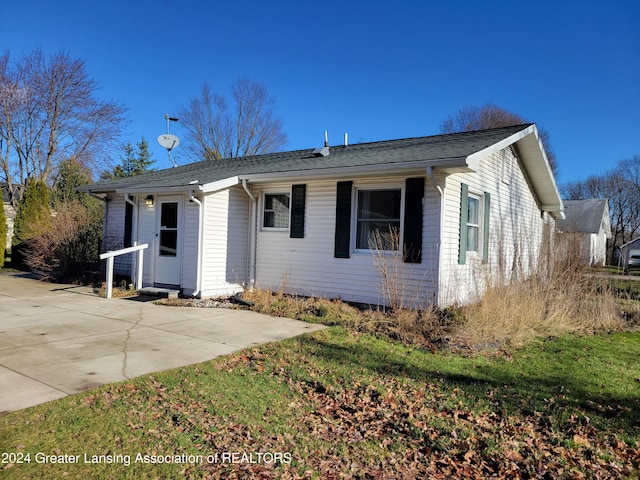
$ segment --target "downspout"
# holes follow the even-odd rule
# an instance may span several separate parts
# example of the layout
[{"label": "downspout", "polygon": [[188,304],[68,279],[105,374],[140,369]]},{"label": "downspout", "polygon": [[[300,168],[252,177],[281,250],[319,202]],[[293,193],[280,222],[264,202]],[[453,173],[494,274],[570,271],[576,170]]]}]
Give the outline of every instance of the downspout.
[{"label": "downspout", "polygon": [[257,201],[256,197],[251,192],[247,186],[247,180],[242,178],[242,185],[245,191],[251,200],[250,230],[249,235],[250,235],[249,256],[249,280],[248,284],[249,290],[253,290],[255,283],[256,255],[256,229]]},{"label": "downspout", "polygon": [[[130,197],[129,193],[125,193],[124,196],[125,201],[130,204],[133,208],[133,212],[135,215],[135,221],[132,221],[132,246],[136,246],[138,243],[138,225],[139,217],[138,206]],[[136,277],[137,265],[136,266],[137,259],[137,255],[133,256],[131,275],[132,282],[133,284]],[[138,288],[142,288],[141,284]]]},{"label": "downspout", "polygon": [[436,280],[436,298],[437,306],[440,306],[440,289],[442,265],[442,249],[444,232],[443,234],[444,197],[444,193],[442,188],[433,176],[433,170],[431,166],[426,166],[426,175],[433,184],[438,192],[440,197],[440,207],[438,252],[438,272]]},{"label": "downspout", "polygon": [[196,291],[191,294],[195,297],[201,294],[202,286],[202,270],[203,266],[201,264],[203,253],[203,244],[204,234],[203,229],[204,225],[203,210],[202,202],[193,195],[193,191],[189,191],[189,201],[197,204],[199,211],[199,228],[198,239],[197,260],[196,273],[197,271],[196,282]]}]

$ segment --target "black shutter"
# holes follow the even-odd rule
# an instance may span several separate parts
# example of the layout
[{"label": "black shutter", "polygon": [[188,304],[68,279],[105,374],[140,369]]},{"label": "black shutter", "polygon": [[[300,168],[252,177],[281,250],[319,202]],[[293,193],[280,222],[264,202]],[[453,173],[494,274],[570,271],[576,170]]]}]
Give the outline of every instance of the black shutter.
[{"label": "black shutter", "polygon": [[350,244],[352,193],[352,181],[337,182],[336,207],[336,220],[335,235],[334,258],[350,258]]},{"label": "black shutter", "polygon": [[421,263],[421,259],[423,228],[423,220],[424,178],[406,178],[405,191],[404,233],[404,261],[407,263]]},{"label": "black shutter", "polygon": [[291,219],[290,238],[304,238],[305,216],[305,208],[306,184],[292,185],[291,206]]},{"label": "black shutter", "polygon": [[123,247],[132,247],[132,238],[133,216],[133,207],[130,203],[126,202],[125,205],[125,219],[124,232]]}]

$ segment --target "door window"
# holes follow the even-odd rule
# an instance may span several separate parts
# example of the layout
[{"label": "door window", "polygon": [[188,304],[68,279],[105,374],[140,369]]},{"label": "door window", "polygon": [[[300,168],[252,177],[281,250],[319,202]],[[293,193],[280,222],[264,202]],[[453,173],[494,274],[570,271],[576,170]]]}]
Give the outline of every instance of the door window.
[{"label": "door window", "polygon": [[161,205],[161,215],[159,238],[159,255],[173,257],[177,256],[177,244],[178,232],[177,228],[178,222],[178,202],[163,202]]}]

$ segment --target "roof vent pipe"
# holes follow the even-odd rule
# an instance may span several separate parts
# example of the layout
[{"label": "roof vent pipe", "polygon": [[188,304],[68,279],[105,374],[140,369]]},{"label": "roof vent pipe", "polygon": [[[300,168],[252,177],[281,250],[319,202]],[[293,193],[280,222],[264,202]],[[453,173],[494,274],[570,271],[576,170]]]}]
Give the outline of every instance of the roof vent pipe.
[{"label": "roof vent pipe", "polygon": [[313,150],[312,155],[316,157],[321,157],[328,156],[330,152],[329,153],[328,133],[325,129],[324,136],[325,138],[323,147],[317,148]]}]

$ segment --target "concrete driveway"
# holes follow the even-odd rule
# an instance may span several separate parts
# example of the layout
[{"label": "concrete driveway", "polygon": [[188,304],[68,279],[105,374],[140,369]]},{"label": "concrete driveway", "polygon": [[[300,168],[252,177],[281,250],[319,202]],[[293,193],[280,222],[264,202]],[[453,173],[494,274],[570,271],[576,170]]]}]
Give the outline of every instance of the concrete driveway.
[{"label": "concrete driveway", "polygon": [[295,336],[323,327],[284,318],[275,318],[247,311],[212,308],[169,307],[136,300],[99,298],[87,287],[44,283],[22,274],[4,274],[0,275],[0,412],[12,411],[43,403],[104,384],[128,379],[145,374],[205,361],[249,346]]}]

